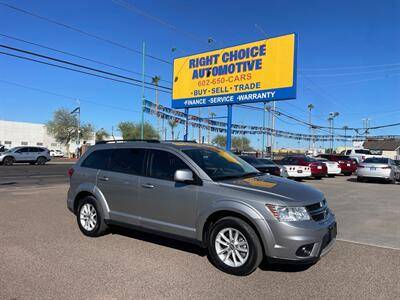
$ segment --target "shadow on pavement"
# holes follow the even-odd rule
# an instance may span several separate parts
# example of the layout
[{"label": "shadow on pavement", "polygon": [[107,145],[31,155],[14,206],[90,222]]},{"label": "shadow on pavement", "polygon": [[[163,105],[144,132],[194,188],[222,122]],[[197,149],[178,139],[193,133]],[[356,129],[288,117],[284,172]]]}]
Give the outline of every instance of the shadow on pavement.
[{"label": "shadow on pavement", "polygon": [[267,261],[269,260],[265,259],[264,259],[260,265],[259,268],[264,271],[285,272],[290,273],[301,272],[305,271],[314,265],[315,264],[303,264],[285,263],[281,262],[273,263]]},{"label": "shadow on pavement", "polygon": [[146,232],[142,232],[138,230],[134,229],[115,226],[110,227],[110,234],[116,234],[128,237],[155,244],[166,247],[169,247],[174,249],[191,253],[198,255],[203,257],[207,255],[207,251],[199,246],[191,243],[170,238],[155,234]]}]

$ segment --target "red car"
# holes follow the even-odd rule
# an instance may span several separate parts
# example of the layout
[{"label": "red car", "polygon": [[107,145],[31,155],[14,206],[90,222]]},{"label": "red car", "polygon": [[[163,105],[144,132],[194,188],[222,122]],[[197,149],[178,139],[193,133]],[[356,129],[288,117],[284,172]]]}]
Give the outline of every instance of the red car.
[{"label": "red car", "polygon": [[331,161],[334,161],[338,163],[342,171],[340,172],[346,176],[350,176],[351,174],[357,170],[357,162],[348,156],[329,154],[321,154],[316,157],[319,157],[327,159]]},{"label": "red car", "polygon": [[323,163],[313,158],[305,156],[288,156],[281,160],[281,164],[290,165],[294,165],[309,166],[311,171],[312,176],[316,179],[321,179],[321,178],[326,176],[327,174],[327,166]]}]

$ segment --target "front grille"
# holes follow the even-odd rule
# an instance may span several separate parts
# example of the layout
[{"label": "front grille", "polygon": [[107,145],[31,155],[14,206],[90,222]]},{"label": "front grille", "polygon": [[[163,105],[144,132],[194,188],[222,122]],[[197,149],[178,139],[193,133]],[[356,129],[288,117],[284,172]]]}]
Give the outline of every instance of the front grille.
[{"label": "front grille", "polygon": [[327,217],[329,213],[329,209],[327,206],[326,200],[323,200],[323,201],[310,205],[306,206],[306,208],[311,218],[315,221],[319,221],[323,220]]}]

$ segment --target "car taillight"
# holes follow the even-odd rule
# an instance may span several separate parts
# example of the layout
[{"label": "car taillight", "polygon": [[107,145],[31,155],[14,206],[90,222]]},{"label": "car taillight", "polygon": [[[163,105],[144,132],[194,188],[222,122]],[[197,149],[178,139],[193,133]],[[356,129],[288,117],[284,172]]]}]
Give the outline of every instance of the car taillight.
[{"label": "car taillight", "polygon": [[69,168],[67,172],[68,176],[71,177],[72,177],[73,173],[74,173],[74,169],[73,168]]}]

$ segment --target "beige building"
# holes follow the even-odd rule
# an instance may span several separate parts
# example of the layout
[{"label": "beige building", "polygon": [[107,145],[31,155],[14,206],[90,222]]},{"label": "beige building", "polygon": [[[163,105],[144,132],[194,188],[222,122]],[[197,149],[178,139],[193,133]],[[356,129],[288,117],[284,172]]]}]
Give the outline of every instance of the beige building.
[{"label": "beige building", "polygon": [[381,152],[383,157],[385,157],[393,159],[400,160],[400,139],[374,139],[372,140],[366,140],[363,145],[364,148],[373,151]]}]

